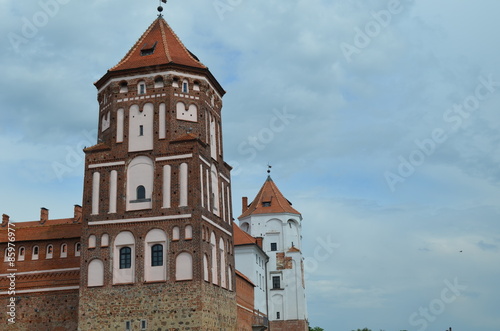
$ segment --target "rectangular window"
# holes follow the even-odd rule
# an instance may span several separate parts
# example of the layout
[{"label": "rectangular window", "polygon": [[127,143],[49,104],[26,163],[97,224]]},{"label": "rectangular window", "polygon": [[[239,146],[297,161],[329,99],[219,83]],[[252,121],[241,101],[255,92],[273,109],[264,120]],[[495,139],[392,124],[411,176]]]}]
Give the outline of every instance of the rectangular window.
[{"label": "rectangular window", "polygon": [[141,330],[147,330],[147,321],[145,320],[141,320]]},{"label": "rectangular window", "polygon": [[127,269],[131,268],[131,248],[129,247],[122,247],[119,252],[120,252],[120,259],[119,268],[122,269]]},{"label": "rectangular window", "polygon": [[279,319],[280,319],[280,312],[277,312],[276,314],[276,318]]},{"label": "rectangular window", "polygon": [[144,129],[143,125],[140,125],[139,128],[139,136],[143,136],[144,134]]},{"label": "rectangular window", "polygon": [[145,94],[145,84],[140,84],[139,86],[140,92],[139,90],[139,94]]},{"label": "rectangular window", "polygon": [[183,93],[188,93],[188,84],[187,82],[183,82]]},{"label": "rectangular window", "polygon": [[159,244],[156,244],[152,246],[151,251],[151,258],[152,256],[151,266],[163,266],[163,245]]},{"label": "rectangular window", "polygon": [[280,283],[280,276],[273,276],[272,279],[272,283],[273,289],[279,289],[281,288]]},{"label": "rectangular window", "polygon": [[271,251],[277,251],[277,243],[271,243]]},{"label": "rectangular window", "polygon": [[125,324],[125,329],[126,331],[130,331],[131,329],[131,321],[126,321]]}]

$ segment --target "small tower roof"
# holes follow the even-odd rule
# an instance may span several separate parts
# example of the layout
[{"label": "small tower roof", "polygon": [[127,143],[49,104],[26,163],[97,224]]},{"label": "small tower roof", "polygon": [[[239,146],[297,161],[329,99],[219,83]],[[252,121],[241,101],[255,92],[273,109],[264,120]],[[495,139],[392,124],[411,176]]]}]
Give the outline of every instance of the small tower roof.
[{"label": "small tower roof", "polygon": [[239,218],[240,219],[251,215],[258,214],[283,213],[300,214],[297,210],[292,207],[292,203],[284,197],[284,196],[269,175],[264,184],[253,201],[243,213]]},{"label": "small tower roof", "polygon": [[183,44],[164,19],[160,16],[148,28],[120,62],[108,71],[115,71],[140,68],[160,65],[169,63],[173,63],[192,67],[205,69],[207,67],[201,63],[196,56],[189,51]]}]

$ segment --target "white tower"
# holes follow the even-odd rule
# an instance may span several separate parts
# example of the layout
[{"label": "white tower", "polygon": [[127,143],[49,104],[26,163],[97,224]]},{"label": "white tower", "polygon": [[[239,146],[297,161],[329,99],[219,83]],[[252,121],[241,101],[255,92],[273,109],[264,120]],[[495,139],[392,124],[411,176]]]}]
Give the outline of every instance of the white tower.
[{"label": "white tower", "polygon": [[307,311],[305,291],[303,257],[301,252],[302,246],[301,226],[302,216],[283,195],[269,176],[252,203],[248,205],[247,198],[243,198],[243,214],[239,217],[240,227],[252,237],[263,237],[263,249],[269,257],[266,279],[268,286],[268,314],[271,330],[276,331],[301,331],[308,330],[307,321]]}]

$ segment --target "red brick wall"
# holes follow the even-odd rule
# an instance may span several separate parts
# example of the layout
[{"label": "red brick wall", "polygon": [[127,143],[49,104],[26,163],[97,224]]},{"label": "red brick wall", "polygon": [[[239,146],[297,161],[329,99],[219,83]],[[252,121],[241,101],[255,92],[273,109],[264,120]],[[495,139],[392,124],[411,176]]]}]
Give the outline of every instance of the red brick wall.
[{"label": "red brick wall", "polygon": [[286,321],[270,321],[270,331],[307,331],[309,330],[307,321],[303,320],[288,320]]},{"label": "red brick wall", "polygon": [[236,274],[236,299],[238,306],[237,311],[238,331],[251,331],[253,322],[254,298],[254,286],[245,279],[238,274]]},{"label": "red brick wall", "polygon": [[[66,291],[46,293],[24,294],[16,295],[16,315],[15,324],[8,324],[7,318],[2,318],[0,325],[0,330],[25,331],[29,330],[44,331],[73,331],[77,330],[78,308],[78,290]],[[3,296],[0,299],[0,306],[5,309],[9,301],[9,297]],[[5,316],[4,312],[1,313]]]}]

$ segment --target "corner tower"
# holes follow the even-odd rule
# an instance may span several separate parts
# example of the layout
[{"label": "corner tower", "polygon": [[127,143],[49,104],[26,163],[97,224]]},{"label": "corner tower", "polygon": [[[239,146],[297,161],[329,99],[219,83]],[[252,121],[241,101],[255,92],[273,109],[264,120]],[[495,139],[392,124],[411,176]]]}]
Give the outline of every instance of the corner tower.
[{"label": "corner tower", "polygon": [[302,216],[282,194],[269,175],[264,184],[251,204],[248,205],[247,198],[243,198],[242,215],[238,218],[242,229],[254,237],[263,237],[263,251],[269,256],[266,278],[268,294],[268,316],[270,323],[270,329],[274,331],[304,331],[308,330],[303,258],[302,253],[302,241],[301,228]]},{"label": "corner tower", "polygon": [[223,89],[205,65],[183,45],[161,15],[149,27],[120,62],[95,83],[98,93],[99,112],[97,144],[86,149],[84,182],[82,248],[79,312],[79,330],[152,330],[188,327],[192,330],[234,330],[236,326],[236,307],[234,287],[234,265],[232,227],[230,167],[223,159],[221,116]]}]

